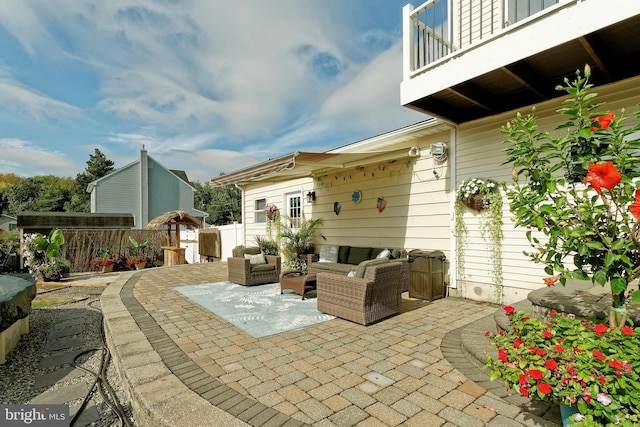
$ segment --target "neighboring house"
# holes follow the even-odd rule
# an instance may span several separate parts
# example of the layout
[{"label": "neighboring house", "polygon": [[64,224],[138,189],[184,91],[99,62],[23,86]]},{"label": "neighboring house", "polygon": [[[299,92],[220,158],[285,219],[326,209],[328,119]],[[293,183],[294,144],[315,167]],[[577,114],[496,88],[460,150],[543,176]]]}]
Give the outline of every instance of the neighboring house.
[{"label": "neighboring house", "polygon": [[[490,0],[485,2],[432,0],[415,9],[410,4],[403,9],[403,79],[400,90],[402,104],[435,118],[324,153],[294,153],[213,179],[211,185],[238,183],[243,191],[243,218],[246,245],[254,244],[255,235],[266,235],[264,205],[273,202],[288,216],[323,218],[319,243],[432,250],[443,249],[449,260],[450,294],[476,300],[509,303],[524,299],[529,291],[544,286],[542,266],[534,264],[521,252],[530,248],[523,229],[514,229],[506,198],[504,202],[502,256],[503,286],[495,287],[489,250],[480,230],[480,215],[466,210],[463,218],[469,229],[463,278],[456,273],[456,239],[453,209],[458,185],[470,176],[510,182],[511,166],[502,164],[505,158],[499,129],[518,112],[529,113],[535,104],[540,126],[551,132],[559,123],[556,111],[562,104],[554,87],[589,63],[600,101],[606,101],[608,109],[633,111],[640,102],[640,67],[635,59],[640,52],[640,2],[633,0],[608,1],[602,0]],[[381,212],[376,208],[380,197],[387,206]],[[315,201],[307,203],[306,194],[315,191]],[[355,191],[361,194],[357,203],[352,200]],[[334,204],[340,204],[339,214],[334,213]]]},{"label": "neighboring house", "polygon": [[17,218],[4,214],[0,214],[0,230],[9,231],[16,231],[17,229]]},{"label": "neighboring house", "polygon": [[109,174],[89,184],[87,191],[91,193],[91,213],[129,213],[134,216],[135,228],[142,229],[153,219],[169,211],[182,210],[197,218],[204,220],[207,214],[194,208],[194,194],[196,190],[189,182],[184,171],[171,171],[147,154],[144,148],[140,152],[140,159]]}]

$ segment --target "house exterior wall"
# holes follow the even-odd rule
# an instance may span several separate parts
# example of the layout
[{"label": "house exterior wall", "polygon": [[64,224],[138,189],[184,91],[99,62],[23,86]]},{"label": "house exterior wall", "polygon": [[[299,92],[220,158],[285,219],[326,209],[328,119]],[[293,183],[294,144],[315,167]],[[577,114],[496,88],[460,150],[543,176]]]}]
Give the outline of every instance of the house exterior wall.
[{"label": "house exterior wall", "polygon": [[[458,127],[456,151],[456,188],[467,178],[485,178],[507,183],[511,182],[511,165],[501,165],[505,158],[500,127],[513,118],[517,111],[467,123]],[[522,252],[531,248],[525,236],[526,230],[521,228],[515,229],[506,197],[503,190],[503,228],[504,238],[502,246],[503,284],[503,303],[508,304],[524,299],[530,291],[544,286],[542,278],[546,276],[543,265],[533,263]],[[496,289],[492,281],[491,270],[492,264],[486,242],[482,237],[480,231],[481,215],[464,208],[464,219],[469,231],[468,244],[465,249],[465,277],[457,276],[457,295],[470,299],[495,302]],[[614,85],[595,87],[593,91],[599,94],[595,101],[606,102],[604,109],[610,109],[618,115],[623,107],[629,115],[640,102],[640,95],[637,90],[640,78],[634,78]],[[536,114],[538,118],[538,130],[554,133],[554,128],[561,123],[560,115],[555,112],[561,105],[561,100],[553,100],[536,106]],[[630,117],[625,122],[630,125],[636,122],[636,118]],[[530,114],[531,108],[520,110],[521,114]]]},{"label": "house exterior wall", "polygon": [[[302,205],[304,214],[306,218],[315,218],[312,208],[316,205],[307,204],[305,194],[313,189],[313,181],[311,178],[304,178],[276,183],[257,183],[248,185],[244,188],[243,195],[243,204],[244,246],[256,246],[255,236],[267,236],[266,222],[256,222],[256,215],[255,202],[261,199],[265,199],[267,204],[273,204],[277,206],[282,214],[287,212],[284,210],[285,202],[285,195],[292,193],[299,193],[302,198]],[[277,232],[273,230],[272,233],[274,240]]]},{"label": "house exterior wall", "polygon": [[169,211],[176,210],[183,210],[192,213],[194,201],[194,192],[192,187],[174,174],[156,162],[152,158],[148,158],[148,170],[149,218],[150,220]]},{"label": "house exterior wall", "polygon": [[[266,203],[275,203],[282,212],[284,195],[291,192],[298,192],[302,195],[305,218],[323,218],[323,224],[318,227],[316,244],[330,244],[430,250],[440,249],[450,256],[451,221],[449,173],[450,169],[448,160],[441,164],[435,163],[429,151],[431,142],[449,142],[449,131],[439,134],[416,139],[410,143],[405,142],[407,153],[410,146],[417,145],[422,153],[419,157],[404,157],[378,164],[365,165],[360,168],[345,169],[315,177],[268,184],[255,183],[245,186],[243,204],[244,209],[245,245],[255,245],[255,235],[267,235],[264,224],[255,224],[255,200],[266,197]],[[309,191],[315,191],[316,199],[313,204],[307,203],[305,195]],[[361,201],[357,204],[352,201],[352,195],[356,190],[362,193]],[[377,207],[378,197],[385,199],[386,207],[380,212]],[[333,208],[336,202],[341,205],[340,213],[336,215]]]},{"label": "house exterior wall", "polygon": [[140,216],[140,170],[139,163],[135,163],[112,173],[100,179],[96,184],[91,196],[92,212],[103,213],[130,213],[134,216],[135,222],[135,226],[139,228]]}]

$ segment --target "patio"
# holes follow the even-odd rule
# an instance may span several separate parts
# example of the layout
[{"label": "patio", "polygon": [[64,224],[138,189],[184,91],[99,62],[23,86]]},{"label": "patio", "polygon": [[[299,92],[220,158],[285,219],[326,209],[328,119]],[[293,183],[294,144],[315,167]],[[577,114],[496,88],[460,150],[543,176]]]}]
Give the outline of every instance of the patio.
[{"label": "patio", "polygon": [[488,376],[476,366],[480,363],[464,353],[483,351],[485,331],[492,326],[495,305],[453,298],[440,299],[433,302],[404,298],[403,313],[366,327],[339,318],[305,328],[257,339],[243,332],[174,290],[178,286],[224,281],[227,277],[227,263],[208,263],[159,268],[123,274],[103,292],[102,301],[107,341],[132,403],[137,425],[299,426],[304,425],[333,426],[553,426],[560,423],[557,411],[529,406],[524,413],[521,405],[526,401],[518,396],[507,396],[500,382],[488,382]]}]

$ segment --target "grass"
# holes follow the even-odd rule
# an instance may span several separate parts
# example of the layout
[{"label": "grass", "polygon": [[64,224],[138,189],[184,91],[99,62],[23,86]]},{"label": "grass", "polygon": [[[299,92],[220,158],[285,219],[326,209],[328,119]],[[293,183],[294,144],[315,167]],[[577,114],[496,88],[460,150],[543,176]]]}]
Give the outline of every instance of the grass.
[{"label": "grass", "polygon": [[78,300],[74,298],[64,297],[45,297],[37,296],[32,302],[32,309],[39,309],[61,305],[68,304]]}]

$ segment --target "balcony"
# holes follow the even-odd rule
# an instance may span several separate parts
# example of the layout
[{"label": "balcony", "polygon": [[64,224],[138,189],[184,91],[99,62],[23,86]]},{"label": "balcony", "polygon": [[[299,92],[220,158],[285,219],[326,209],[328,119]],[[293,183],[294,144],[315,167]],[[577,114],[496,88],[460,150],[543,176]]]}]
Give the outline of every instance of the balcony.
[{"label": "balcony", "polygon": [[549,100],[559,95],[553,88],[586,64],[592,67],[592,83],[603,85],[640,75],[640,0],[429,0],[415,9],[410,3],[403,10],[403,80],[401,84],[401,105],[459,124]]}]

